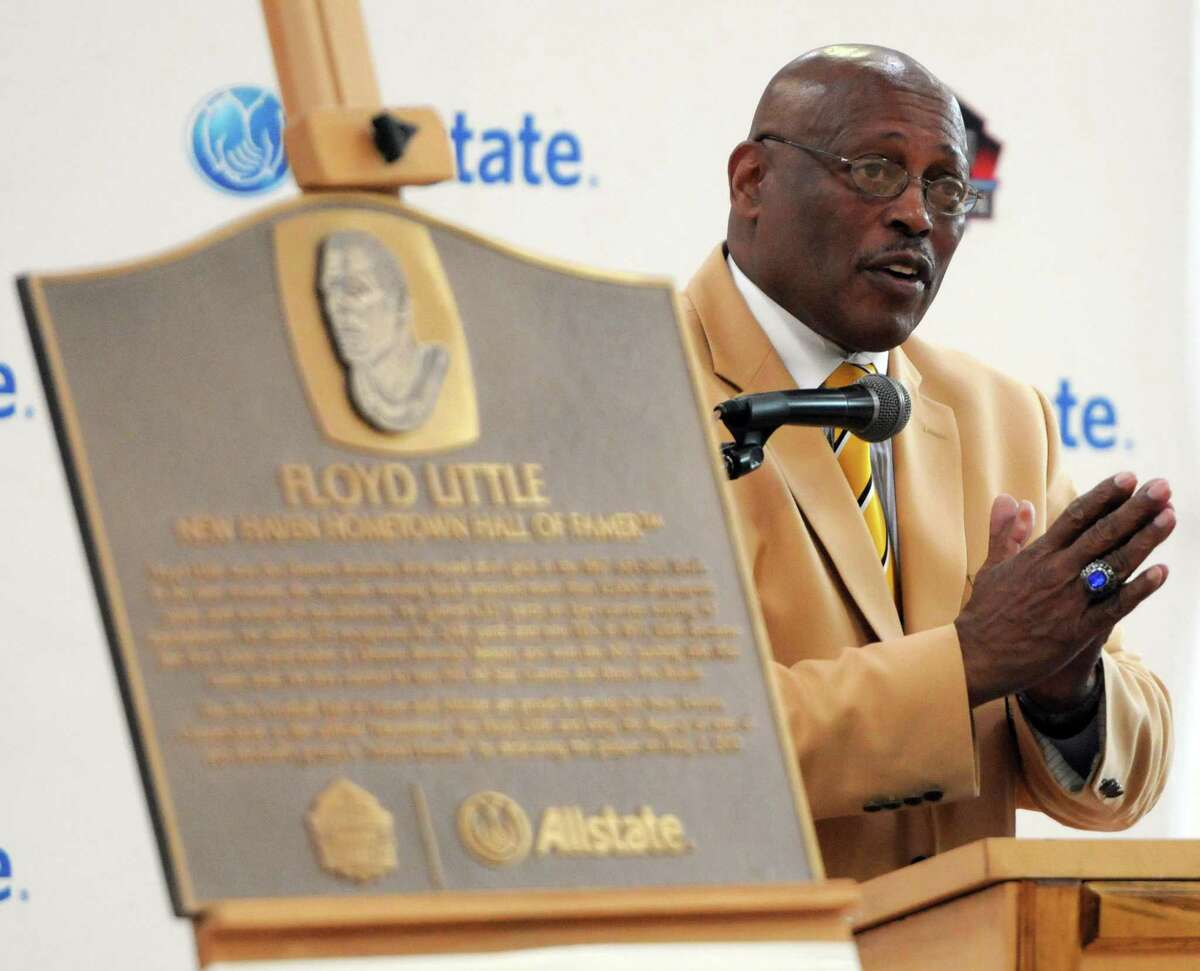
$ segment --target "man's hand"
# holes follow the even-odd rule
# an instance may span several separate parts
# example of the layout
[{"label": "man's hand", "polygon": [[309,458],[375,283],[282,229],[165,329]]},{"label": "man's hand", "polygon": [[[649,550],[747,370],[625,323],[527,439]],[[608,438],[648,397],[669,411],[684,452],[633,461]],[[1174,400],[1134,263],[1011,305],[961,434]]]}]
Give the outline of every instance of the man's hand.
[{"label": "man's hand", "polygon": [[[1161,586],[1168,576],[1165,565],[1155,565],[1130,579],[1149,554],[1172,532],[1176,521],[1167,481],[1155,478],[1133,494],[1137,479],[1128,471],[1105,481],[1075,500],[1040,538],[1026,546],[1032,527],[1033,507],[1002,494],[993,503],[988,557],[975,578],[972,595],[955,622],[964,661],[969,701],[972,707],[1023,689],[1038,706],[1068,709],[1087,694],[1097,658],[1115,623]],[[1093,602],[1079,576],[1084,567],[1097,558],[1109,563],[1122,586],[1104,601]]]}]

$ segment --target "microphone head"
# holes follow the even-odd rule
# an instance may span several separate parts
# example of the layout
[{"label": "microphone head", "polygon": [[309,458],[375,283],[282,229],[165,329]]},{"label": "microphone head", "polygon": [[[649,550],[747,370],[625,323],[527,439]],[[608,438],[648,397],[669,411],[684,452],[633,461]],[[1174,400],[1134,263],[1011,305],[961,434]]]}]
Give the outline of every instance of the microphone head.
[{"label": "microphone head", "polygon": [[882,374],[869,374],[860,379],[856,384],[865,387],[877,402],[876,416],[863,430],[853,432],[857,437],[868,442],[880,442],[895,436],[905,427],[911,417],[912,403],[909,393],[901,382]]}]

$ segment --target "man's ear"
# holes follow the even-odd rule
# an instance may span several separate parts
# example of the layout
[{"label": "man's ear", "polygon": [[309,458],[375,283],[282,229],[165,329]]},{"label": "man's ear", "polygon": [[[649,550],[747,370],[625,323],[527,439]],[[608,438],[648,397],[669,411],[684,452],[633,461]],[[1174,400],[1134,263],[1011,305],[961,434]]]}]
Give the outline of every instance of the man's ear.
[{"label": "man's ear", "polygon": [[743,141],[736,146],[730,155],[727,167],[731,208],[740,218],[752,220],[758,216],[760,204],[760,186],[765,173],[765,159],[761,143],[752,141]]}]

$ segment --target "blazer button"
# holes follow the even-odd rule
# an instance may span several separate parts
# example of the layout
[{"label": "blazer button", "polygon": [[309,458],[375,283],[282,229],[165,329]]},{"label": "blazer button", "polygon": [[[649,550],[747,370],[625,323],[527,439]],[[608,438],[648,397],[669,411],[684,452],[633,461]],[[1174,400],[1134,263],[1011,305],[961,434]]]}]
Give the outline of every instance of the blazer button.
[{"label": "blazer button", "polygon": [[937,802],[941,800],[944,794],[942,790],[935,788],[923,792],[923,799],[928,802]]},{"label": "blazer button", "polygon": [[1099,790],[1101,794],[1107,798],[1116,798],[1124,794],[1123,788],[1115,779],[1107,778],[1102,781]]}]

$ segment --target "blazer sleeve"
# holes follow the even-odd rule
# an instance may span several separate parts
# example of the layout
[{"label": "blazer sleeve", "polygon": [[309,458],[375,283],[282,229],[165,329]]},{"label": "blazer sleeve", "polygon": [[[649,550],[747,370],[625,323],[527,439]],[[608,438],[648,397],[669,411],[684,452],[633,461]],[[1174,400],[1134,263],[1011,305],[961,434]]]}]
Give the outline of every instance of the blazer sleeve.
[{"label": "blazer sleeve", "polygon": [[[1152,808],[1164,787],[1172,751],[1172,714],[1169,696],[1161,681],[1144,666],[1138,656],[1125,648],[1123,632],[1117,627],[1105,645],[1101,656],[1105,680],[1105,697],[1100,731],[1101,749],[1093,771],[1080,790],[1074,793],[1059,783],[1049,769],[1040,745],[1014,698],[1007,699],[1009,714],[1019,749],[1024,787],[1017,795],[1021,808],[1039,809],[1065,825],[1092,830],[1120,830],[1131,825]],[[1049,403],[1039,394],[1045,420],[1048,451],[1047,522],[1052,522],[1076,495],[1073,486],[1062,467],[1058,435]]]},{"label": "blazer sleeve", "polygon": [[979,794],[979,764],[973,720],[967,699],[965,675],[956,630],[953,624],[845,651],[833,658],[804,660],[789,666],[776,663],[776,681],[782,698],[813,816],[818,819],[973,797]]}]

